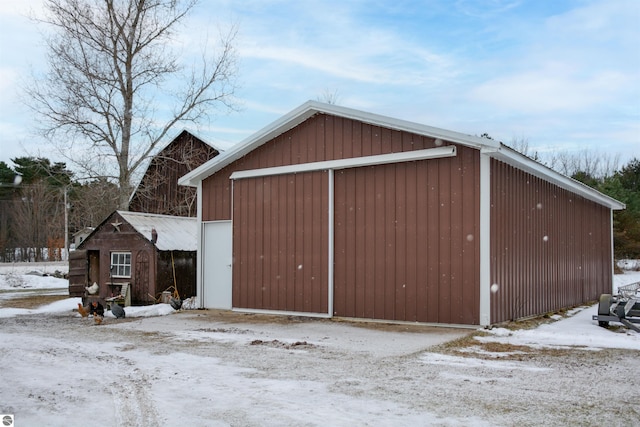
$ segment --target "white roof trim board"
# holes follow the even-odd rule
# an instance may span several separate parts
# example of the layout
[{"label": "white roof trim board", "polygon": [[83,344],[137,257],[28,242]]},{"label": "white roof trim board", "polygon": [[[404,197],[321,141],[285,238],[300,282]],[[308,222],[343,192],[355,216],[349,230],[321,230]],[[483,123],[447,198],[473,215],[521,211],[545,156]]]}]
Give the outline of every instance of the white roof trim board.
[{"label": "white roof trim board", "polygon": [[313,162],[307,163],[257,169],[236,171],[231,174],[230,179],[238,179],[268,176],[324,170],[334,170],[404,162],[456,156],[457,153],[456,146],[448,146],[435,148],[378,155],[348,158],[334,160]]},{"label": "white roof trim board", "polygon": [[152,229],[155,229],[157,233],[157,241],[155,244],[158,250],[163,251],[180,250],[178,251],[197,251],[197,232],[198,226],[197,219],[192,217],[182,217],[154,214],[123,211],[117,211],[120,216],[125,220],[139,233],[151,242],[152,236]]},{"label": "white roof trim board", "polygon": [[328,114],[359,121],[377,126],[408,132],[442,140],[481,150],[481,152],[570,191],[595,202],[616,210],[625,208],[624,204],[597,191],[577,181],[567,177],[513,150],[497,141],[433,127],[339,106],[312,101],[308,101],[236,145],[226,152],[212,159],[179,179],[179,184],[196,187],[198,183],[272,139],[293,128],[316,114]]}]

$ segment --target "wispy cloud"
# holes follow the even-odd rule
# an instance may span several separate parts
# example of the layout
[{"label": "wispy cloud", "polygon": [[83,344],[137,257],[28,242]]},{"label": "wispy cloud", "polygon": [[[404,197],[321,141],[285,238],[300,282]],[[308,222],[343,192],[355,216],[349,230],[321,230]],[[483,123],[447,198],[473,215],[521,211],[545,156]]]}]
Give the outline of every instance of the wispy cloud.
[{"label": "wispy cloud", "polygon": [[[217,24],[239,23],[238,48],[241,89],[236,94],[244,106],[238,114],[223,115],[202,128],[210,140],[237,141],[326,90],[336,91],[343,105],[472,134],[487,132],[506,142],[515,136],[529,139],[532,146],[549,147],[556,145],[575,147],[607,139],[609,146],[630,152],[640,146],[640,0],[561,0],[550,2],[515,0],[429,0],[422,2],[387,2],[328,0],[317,1],[267,0],[206,0],[201,2],[172,47],[190,57],[198,57],[200,44],[209,38],[211,47],[218,33]],[[35,44],[25,44],[23,39],[35,33],[24,21],[1,16],[13,1],[0,4],[1,37],[21,35],[2,52],[0,96],[4,99],[13,76],[24,74],[25,65],[44,55]],[[4,124],[25,125],[1,100]],[[29,0],[37,8],[41,0]]]}]

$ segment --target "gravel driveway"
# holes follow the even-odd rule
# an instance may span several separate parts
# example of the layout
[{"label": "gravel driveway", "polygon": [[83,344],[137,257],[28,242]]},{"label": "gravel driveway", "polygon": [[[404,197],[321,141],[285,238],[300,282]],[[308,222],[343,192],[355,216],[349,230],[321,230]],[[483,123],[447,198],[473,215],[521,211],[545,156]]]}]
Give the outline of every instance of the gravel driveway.
[{"label": "gravel driveway", "polygon": [[639,388],[640,352],[627,350],[543,349],[483,344],[472,338],[476,331],[418,326],[374,324],[240,314],[211,311],[186,311],[163,317],[116,320],[108,317],[100,327],[73,315],[31,315],[0,318],[1,356],[4,380],[0,383],[1,413],[15,413],[17,425],[85,425],[100,407],[100,425],[229,425],[233,426],[292,425],[503,425],[507,426],[564,425],[635,425],[640,418]]}]

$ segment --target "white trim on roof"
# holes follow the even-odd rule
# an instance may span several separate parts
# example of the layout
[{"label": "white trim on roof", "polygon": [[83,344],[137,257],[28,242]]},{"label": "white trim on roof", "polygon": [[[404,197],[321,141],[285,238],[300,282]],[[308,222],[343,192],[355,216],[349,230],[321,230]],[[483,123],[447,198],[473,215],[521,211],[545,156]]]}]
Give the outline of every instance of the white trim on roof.
[{"label": "white trim on roof", "polygon": [[444,140],[480,149],[485,146],[499,146],[496,141],[437,128],[366,112],[339,106],[312,101],[308,101],[279,119],[273,122],[238,144],[226,152],[213,159],[179,179],[179,185],[196,186],[197,182],[205,179],[234,161],[239,159],[270,140],[293,128],[316,114],[330,114],[388,128],[400,130]]},{"label": "white trim on roof", "polygon": [[231,174],[230,179],[239,179],[307,172],[325,170],[334,170],[358,167],[423,160],[456,156],[456,146],[447,146],[428,149],[379,155],[367,156],[315,162],[249,170],[236,171]]},{"label": "white trim on roof", "polygon": [[572,179],[560,174],[529,158],[505,146],[497,141],[438,128],[344,107],[312,101],[308,101],[239,143],[226,152],[219,155],[179,179],[180,185],[197,187],[198,183],[259,147],[270,140],[295,127],[316,114],[329,114],[387,128],[408,132],[458,144],[480,150],[484,153],[559,186],[615,210],[626,208],[624,204]]},{"label": "white trim on roof", "polygon": [[626,205],[578,181],[557,172],[530,158],[519,153],[503,144],[499,148],[491,150],[483,150],[482,152],[489,155],[494,158],[526,172],[532,175],[552,183],[590,200],[614,210],[620,210],[625,209]]}]

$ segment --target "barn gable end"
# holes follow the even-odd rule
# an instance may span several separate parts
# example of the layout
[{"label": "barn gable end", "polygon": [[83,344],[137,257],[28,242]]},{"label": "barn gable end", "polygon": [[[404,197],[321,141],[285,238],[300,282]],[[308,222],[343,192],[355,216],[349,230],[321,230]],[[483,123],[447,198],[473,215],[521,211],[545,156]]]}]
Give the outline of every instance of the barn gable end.
[{"label": "barn gable end", "polygon": [[179,216],[196,216],[196,193],[195,189],[178,185],[178,178],[200,166],[220,153],[217,149],[183,129],[168,145],[152,158],[140,182],[129,200],[129,211]]}]

